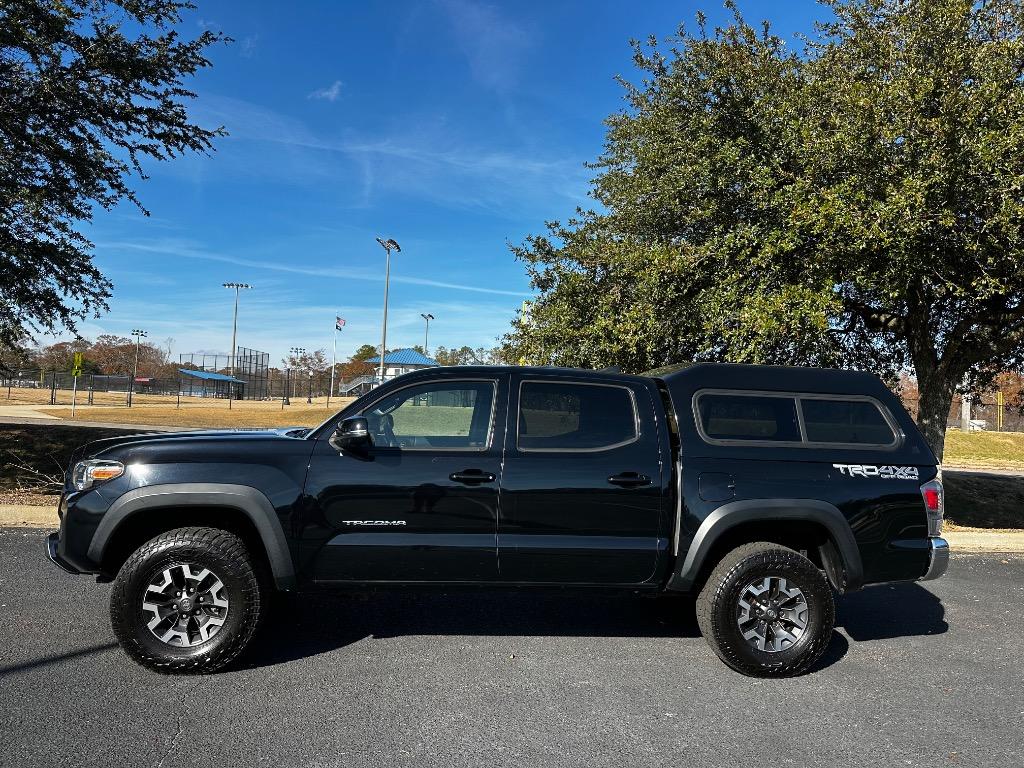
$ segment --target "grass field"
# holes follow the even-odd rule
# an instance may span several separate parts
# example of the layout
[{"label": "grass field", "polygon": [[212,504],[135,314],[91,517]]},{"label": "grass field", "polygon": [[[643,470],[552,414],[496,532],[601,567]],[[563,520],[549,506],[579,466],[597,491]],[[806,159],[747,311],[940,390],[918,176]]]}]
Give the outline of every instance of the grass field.
[{"label": "grass field", "polygon": [[949,430],[946,434],[944,461],[947,465],[981,468],[1002,468],[1017,469],[1024,468],[1024,433],[973,432],[965,434],[957,430]]},{"label": "grass field", "polygon": [[[214,401],[218,405],[206,404],[198,405],[191,402],[177,409],[174,405],[135,404],[132,408],[118,407],[78,407],[75,420],[117,424],[141,424],[159,426],[178,426],[202,428],[229,427],[265,427],[314,426],[321,423],[353,400],[349,398],[333,398],[329,410],[325,400],[311,405],[301,401],[282,409],[280,401],[247,401],[235,402],[229,411],[224,401]],[[46,412],[62,419],[71,419],[71,408],[48,408]]]}]

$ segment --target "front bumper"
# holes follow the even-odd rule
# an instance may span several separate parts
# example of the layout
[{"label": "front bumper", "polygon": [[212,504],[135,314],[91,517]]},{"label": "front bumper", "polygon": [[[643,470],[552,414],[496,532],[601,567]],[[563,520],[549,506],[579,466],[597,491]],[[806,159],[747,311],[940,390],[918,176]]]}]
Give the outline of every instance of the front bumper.
[{"label": "front bumper", "polygon": [[934,580],[939,578],[946,573],[948,567],[950,551],[948,543],[942,538],[935,537],[929,539],[929,563],[926,573],[921,578],[922,581]]},{"label": "front bumper", "polygon": [[58,554],[59,536],[58,532],[54,532],[49,534],[46,541],[48,558],[56,565],[66,572],[72,574],[78,574],[82,573]]}]

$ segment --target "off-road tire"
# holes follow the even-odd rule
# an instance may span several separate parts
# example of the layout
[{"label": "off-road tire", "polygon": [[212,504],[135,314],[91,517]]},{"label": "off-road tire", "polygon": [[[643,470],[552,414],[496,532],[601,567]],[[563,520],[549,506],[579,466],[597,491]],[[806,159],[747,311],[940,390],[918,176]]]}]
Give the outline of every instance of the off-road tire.
[{"label": "off-road tire", "polygon": [[[248,645],[256,631],[265,608],[267,595],[253,559],[243,541],[233,533],[219,529],[200,527],[186,527],[168,531],[145,543],[130,556],[120,569],[114,581],[110,609],[113,630],[124,651],[137,663],[157,672],[167,674],[198,674],[214,672],[231,663]],[[172,647],[157,638],[147,625],[152,615],[142,609],[143,596],[152,580],[163,570],[187,563],[210,569],[222,582],[228,602],[227,614],[223,626],[208,639],[192,647]]]},{"label": "off-road tire", "polygon": [[[712,649],[728,666],[745,675],[759,677],[792,677],[807,671],[819,658],[830,642],[834,626],[835,612],[831,589],[824,575],[811,561],[796,551],[774,543],[756,542],[738,547],[725,555],[712,571],[697,599],[696,611],[699,628]],[[799,588],[807,603],[807,625],[798,641],[790,647],[774,652],[761,651],[744,638],[737,622],[737,612],[741,593],[746,585],[761,577],[782,577]]]}]

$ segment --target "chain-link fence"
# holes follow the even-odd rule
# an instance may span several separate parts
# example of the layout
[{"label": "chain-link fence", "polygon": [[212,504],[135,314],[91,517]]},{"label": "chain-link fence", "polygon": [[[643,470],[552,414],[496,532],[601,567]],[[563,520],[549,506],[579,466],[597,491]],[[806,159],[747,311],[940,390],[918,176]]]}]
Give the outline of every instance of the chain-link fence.
[{"label": "chain-link fence", "polygon": [[[38,405],[71,405],[73,400],[78,404],[114,407],[135,404],[173,403],[180,406],[181,402],[255,400],[266,401],[287,399],[296,403],[325,400],[331,387],[330,371],[307,372],[295,370],[288,371],[268,370],[266,379],[253,382],[197,370],[174,377],[155,377],[137,376],[133,383],[131,375],[82,374],[76,381],[69,371],[17,370],[5,376],[0,375],[0,400],[15,404]],[[376,385],[374,376],[359,376],[345,380],[336,376],[332,398],[356,397]],[[257,385],[257,392],[249,392],[250,385]]]}]

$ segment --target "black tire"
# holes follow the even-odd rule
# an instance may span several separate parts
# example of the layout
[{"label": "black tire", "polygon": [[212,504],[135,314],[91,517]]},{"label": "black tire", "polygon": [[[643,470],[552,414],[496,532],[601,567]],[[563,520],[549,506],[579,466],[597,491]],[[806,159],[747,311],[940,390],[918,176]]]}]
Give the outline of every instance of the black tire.
[{"label": "black tire", "polygon": [[[168,531],[144,544],[131,555],[121,568],[114,582],[110,606],[112,626],[118,640],[128,656],[141,665],[157,672],[168,674],[197,674],[213,672],[231,663],[249,644],[259,624],[266,602],[265,591],[253,560],[243,541],[236,535],[220,529],[188,527]],[[187,647],[176,647],[161,640],[148,626],[154,614],[144,609],[143,604],[149,585],[166,571],[187,565],[210,570],[223,585],[217,596],[227,600],[223,622],[209,638]]]},{"label": "black tire", "polygon": [[[824,575],[810,560],[793,550],[773,543],[755,542],[738,547],[727,554],[715,567],[699,595],[696,607],[698,624],[703,635],[713,650],[728,666],[745,675],[759,677],[791,677],[807,671],[818,659],[829,644],[834,627],[835,612],[831,589]],[[740,600],[747,586],[759,579],[769,579],[779,576],[801,591],[806,605],[806,626],[796,642],[776,651],[761,650],[745,638],[739,626]]]}]

